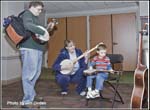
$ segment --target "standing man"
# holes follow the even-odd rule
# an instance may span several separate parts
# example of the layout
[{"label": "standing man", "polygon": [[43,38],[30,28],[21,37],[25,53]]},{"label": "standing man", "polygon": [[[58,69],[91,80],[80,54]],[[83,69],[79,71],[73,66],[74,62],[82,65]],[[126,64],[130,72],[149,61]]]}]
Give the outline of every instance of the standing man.
[{"label": "standing man", "polygon": [[[44,44],[40,44],[35,41],[32,37],[31,35],[29,38],[19,45],[20,47],[21,59],[23,64],[22,65],[22,78],[23,90],[24,94],[22,102],[23,102],[24,106],[31,107],[32,103],[36,98],[35,86],[36,82],[39,77],[41,72],[42,60],[43,56],[43,52],[46,48],[46,45]],[[42,11],[44,6],[42,2],[36,1],[32,2],[30,2],[29,7],[29,9],[24,12],[22,16],[23,22],[25,29],[33,33],[34,34],[43,36],[47,38],[49,38],[49,33],[45,30],[38,27],[40,25],[39,22],[38,17]]]}]

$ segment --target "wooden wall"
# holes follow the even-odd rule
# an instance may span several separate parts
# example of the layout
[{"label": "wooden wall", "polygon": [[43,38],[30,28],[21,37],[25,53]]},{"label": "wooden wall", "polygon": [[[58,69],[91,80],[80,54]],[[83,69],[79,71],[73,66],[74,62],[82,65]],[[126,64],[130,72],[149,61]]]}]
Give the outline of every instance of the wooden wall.
[{"label": "wooden wall", "polygon": [[86,17],[82,16],[84,17],[71,17],[67,18],[67,34],[68,32],[67,37],[67,39],[72,39],[75,43],[77,48],[79,48],[83,50],[84,52],[86,49],[86,40],[87,42],[86,35],[87,37],[86,32]]},{"label": "wooden wall", "polygon": [[66,39],[73,40],[77,48],[79,48],[83,51],[87,50],[86,49],[86,17],[68,17],[66,18],[60,18],[58,19],[59,23],[57,26],[58,30],[57,30],[49,41],[48,56],[48,67],[51,67],[59,53],[60,49],[64,47],[64,40]]},{"label": "wooden wall", "polygon": [[59,18],[59,22],[58,29],[50,40],[49,42],[48,57],[48,65],[50,68],[56,58],[61,48],[63,48],[63,44],[65,39],[70,39],[74,41],[76,45],[76,47],[82,49],[83,53],[87,48],[87,43],[89,43],[91,48],[100,42],[104,42],[107,46],[108,50],[108,53],[121,54],[124,56],[124,60],[123,67],[124,65],[124,70],[128,71],[132,71],[135,70],[136,66],[137,59],[136,36],[136,22],[135,13],[126,13],[128,14],[123,14],[103,15],[89,16],[89,27],[90,39],[91,40],[87,41],[87,18],[84,16],[79,17],[75,17]]},{"label": "wooden wall", "polygon": [[107,45],[108,53],[112,53],[112,39],[111,32],[112,34],[111,29],[111,15],[99,15],[95,16],[90,16],[90,43],[91,47],[92,47],[100,42],[102,42],[106,44]]},{"label": "wooden wall", "polygon": [[48,67],[51,67],[59,53],[59,51],[63,46],[64,48],[64,41],[66,38],[66,19],[64,18],[60,18],[59,20],[58,18],[59,24],[57,26],[57,30],[54,32],[53,37],[52,35],[48,43]]},{"label": "wooden wall", "polygon": [[136,28],[135,15],[134,13],[130,13],[128,14],[116,14],[112,15],[113,29],[113,42],[116,43],[117,43],[117,45],[113,45],[113,53],[123,54],[124,58],[124,62],[123,64],[124,70],[130,71],[135,69],[137,61],[137,47],[136,40],[137,42],[136,35]]}]

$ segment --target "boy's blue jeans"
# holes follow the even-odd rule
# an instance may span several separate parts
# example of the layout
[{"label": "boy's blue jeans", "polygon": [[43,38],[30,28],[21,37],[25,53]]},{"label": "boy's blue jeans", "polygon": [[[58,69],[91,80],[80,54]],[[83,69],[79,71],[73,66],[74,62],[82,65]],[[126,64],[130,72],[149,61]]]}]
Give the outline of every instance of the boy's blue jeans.
[{"label": "boy's blue jeans", "polygon": [[41,71],[42,61],[43,55],[43,51],[31,49],[21,49],[20,51],[21,55],[22,65],[22,80],[23,88],[24,96],[22,102],[25,104],[31,103],[33,101],[36,94],[34,87],[35,87],[35,84],[40,75]]},{"label": "boy's blue jeans", "polygon": [[96,82],[95,89],[100,90],[104,89],[103,88],[103,83],[108,77],[108,73],[97,73],[96,75],[88,76],[87,77],[87,82],[86,87],[89,88],[89,87],[92,88],[93,77],[94,78],[96,78]]}]

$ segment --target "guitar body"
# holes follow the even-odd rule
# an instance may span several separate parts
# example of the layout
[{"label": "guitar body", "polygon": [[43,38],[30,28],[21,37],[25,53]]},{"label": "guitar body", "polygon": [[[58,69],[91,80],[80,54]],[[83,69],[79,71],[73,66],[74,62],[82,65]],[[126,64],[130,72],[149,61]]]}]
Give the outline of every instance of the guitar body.
[{"label": "guitar body", "polygon": [[148,69],[145,67],[139,66],[141,67],[139,67],[135,70],[134,77],[134,87],[132,92],[131,101],[131,107],[134,108],[143,108],[144,104],[147,103],[148,89],[147,90],[148,86],[148,81],[147,77],[148,73]]},{"label": "guitar body", "polygon": [[61,71],[62,74],[69,75],[73,69],[73,67],[74,65],[72,61],[68,59],[63,60],[60,64],[61,66],[61,68],[65,68],[69,66],[70,68],[62,70]]}]

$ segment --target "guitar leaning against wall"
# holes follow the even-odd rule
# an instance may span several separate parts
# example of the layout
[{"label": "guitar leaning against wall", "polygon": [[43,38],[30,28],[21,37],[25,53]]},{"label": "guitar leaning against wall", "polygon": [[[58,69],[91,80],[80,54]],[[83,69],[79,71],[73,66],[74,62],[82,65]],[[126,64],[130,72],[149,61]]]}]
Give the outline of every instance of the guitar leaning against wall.
[{"label": "guitar leaning against wall", "polygon": [[[143,35],[145,31],[146,30],[142,30],[139,34],[139,45],[138,58],[138,62],[137,67],[134,73],[134,85],[131,98],[131,108],[144,108],[145,104],[147,107],[148,101],[148,68],[144,65],[141,64],[142,58],[142,43]],[[146,23],[144,27],[147,25]]]}]

